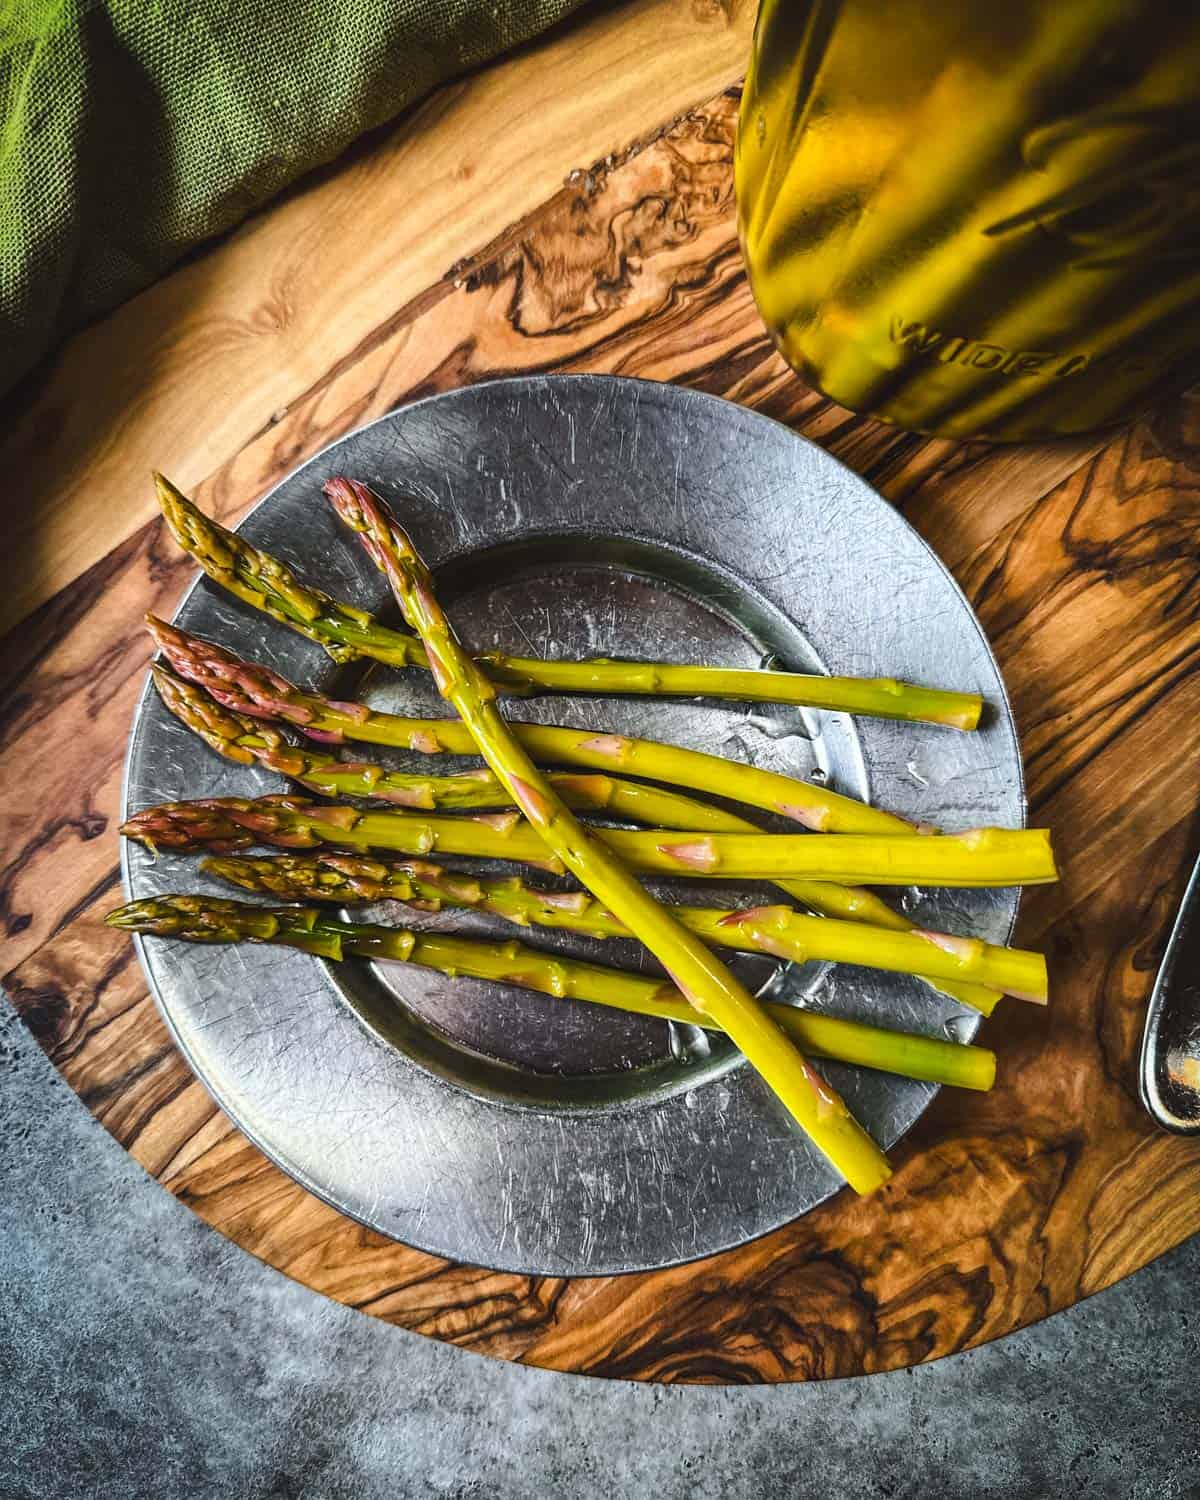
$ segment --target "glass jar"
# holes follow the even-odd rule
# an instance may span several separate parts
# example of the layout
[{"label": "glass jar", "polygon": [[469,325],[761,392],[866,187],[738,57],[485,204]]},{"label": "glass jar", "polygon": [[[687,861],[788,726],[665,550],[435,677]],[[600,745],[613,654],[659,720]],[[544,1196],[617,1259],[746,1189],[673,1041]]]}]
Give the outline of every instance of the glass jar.
[{"label": "glass jar", "polygon": [[736,162],[740,236],[751,285],[763,318],[783,355],[803,379],[839,403],[912,430],[957,438],[1036,439],[1099,428],[1200,377],[1200,4],[1179,0],[762,0],[740,116]]}]

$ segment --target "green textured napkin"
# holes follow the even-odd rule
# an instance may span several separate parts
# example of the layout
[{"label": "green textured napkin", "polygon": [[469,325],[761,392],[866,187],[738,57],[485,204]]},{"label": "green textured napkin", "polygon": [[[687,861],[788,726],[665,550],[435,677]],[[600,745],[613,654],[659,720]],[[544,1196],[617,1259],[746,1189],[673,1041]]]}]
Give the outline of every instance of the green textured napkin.
[{"label": "green textured napkin", "polygon": [[579,0],[267,0],[0,0],[0,392],[66,333],[138,291],[195,244],[227,229],[295,178],[337,155],[355,136],[389,119],[440,82],[530,37],[577,7]]}]

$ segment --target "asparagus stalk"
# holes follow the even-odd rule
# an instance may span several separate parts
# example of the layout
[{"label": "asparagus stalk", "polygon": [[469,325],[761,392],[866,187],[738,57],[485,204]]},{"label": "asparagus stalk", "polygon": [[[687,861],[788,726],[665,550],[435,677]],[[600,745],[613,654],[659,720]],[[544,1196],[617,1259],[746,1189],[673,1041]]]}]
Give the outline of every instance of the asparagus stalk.
[{"label": "asparagus stalk", "polygon": [[[490,771],[483,768],[454,777],[421,777],[393,771],[374,764],[341,762],[328,754],[293,745],[277,729],[223,707],[201,688],[175,675],[169,668],[155,664],[151,669],[160,696],[169,710],[222,756],[237,763],[259,763],[325,795],[369,797],[415,808],[453,810],[506,804],[507,794]],[[570,806],[591,811],[606,811],[632,820],[695,831],[754,831],[754,825],[722,810],[674,792],[596,774],[550,773],[550,779]],[[779,881],[780,887],[820,913],[843,909],[848,920],[859,920],[878,907],[891,930],[907,930],[903,917],[893,924],[891,909],[869,892],[815,882]],[[1001,993],[944,973],[940,978],[954,997],[989,1015]],[[920,976],[937,987],[939,980],[930,972]]]},{"label": "asparagus stalk", "polygon": [[816,1073],[735,976],[642,887],[603,837],[593,837],[573,816],[508,727],[496,706],[496,689],[461,646],[436,597],[431,574],[405,534],[366,487],[342,479],[327,482],[324,492],[343,521],[360,536],[368,555],[383,569],[406,621],[423,642],[435,687],[465,723],[483,758],[504,784],[544,846],[649,949],[686,1000],[724,1029],[811,1140],[859,1194],[871,1193],[892,1175],[887,1158],[820,1074]]},{"label": "asparagus stalk", "polygon": [[[449,776],[413,775],[371,763],[343,761],[328,753],[293,744],[276,728],[224,707],[208,693],[157,663],[150,670],[165,707],[223,757],[239,764],[259,764],[327,797],[362,797],[416,809],[458,811],[512,806],[510,796],[491,770],[481,768]],[[705,802],[671,791],[597,773],[550,772],[550,778],[569,805],[590,812],[602,812],[629,820],[697,830],[722,831],[729,817]]]},{"label": "asparagus stalk", "polygon": [[503,783],[546,849],[619,918],[663,965],[675,986],[697,1011],[712,1017],[746,1056],[820,1151],[859,1194],[873,1192],[890,1177],[891,1169],[882,1151],[851,1115],[843,1100],[811,1066],[735,977],[640,885],[605,839],[590,835],[571,813],[510,730],[497,709],[495,688],[463,649],[436,599],[431,575],[407,537],[365,487],[346,481],[329,481],[324,491],[344,522],[361,536],[369,555],[383,569],[409,626],[422,638],[435,687],[465,723],[482,756]]},{"label": "asparagus stalk", "polygon": [[[643,694],[692,697],[702,696],[787,703],[972,730],[977,727],[983,705],[980,695],[925,688],[889,679],[866,679],[713,667],[614,661],[600,658],[576,662],[550,661],[491,653],[479,659],[492,679],[510,696],[549,692]],[[339,662],[366,656],[396,667],[428,665],[422,643],[412,635],[386,627],[370,615],[302,582],[287,566],[205,516],[161,474],[155,474],[159,503],[176,539],[210,577],[238,597],[322,645]]]},{"label": "asparagus stalk", "polygon": [[[799,822],[802,826],[821,832],[913,833],[919,830],[902,818],[808,782],[700,752],[624,736],[522,722],[509,726],[527,752],[546,762],[574,765],[610,774],[621,772],[726,797]],[[456,720],[407,718],[300,690],[272,671],[243,661],[215,644],[190,635],[150,615],[145,619],[150,633],[178,675],[202,687],[223,706],[248,716],[285,722],[312,739],[330,744],[351,741],[379,744],[426,753],[477,754],[477,748],[465,726]]]},{"label": "asparagus stalk", "polygon": [[[589,850],[599,844],[643,872],[696,878],[768,880],[795,876],[834,883],[974,887],[1044,884],[1057,879],[1048,833],[1043,830],[1013,831],[986,829],[922,838],[858,835],[717,834],[599,828],[591,831]],[[535,865],[562,874],[573,862],[547,850],[539,824],[514,811],[456,816],[359,809],[350,805],[326,805],[283,794],[250,799],[227,797],[161,804],[133,815],[119,831],[149,846],[186,852],[227,852],[261,843],[287,848],[312,848],[327,845],[351,849],[500,859]]]},{"label": "asparagus stalk", "polygon": [[[551,956],[513,941],[496,943],[341,921],[309,908],[266,908],[201,896],[170,896],[130,903],[108,914],[107,924],[129,931],[205,943],[247,941],[288,946],[336,960],[352,955],[416,964],[448,974],[510,983],[556,997],[588,1001],[649,1016],[719,1029],[710,1017],[698,1013],[669,983],[592,964]],[[814,1056],[831,1058],[931,1082],[987,1091],[994,1082],[996,1059],[990,1050],[877,1027],[772,1003],[770,1011],[778,1026]]]},{"label": "asparagus stalk", "polygon": [[[148,614],[146,621],[151,636],[180,676],[201,687],[226,708],[266,721],[281,721],[320,741],[339,743],[349,740],[405,748],[425,753],[474,753],[475,747],[464,725],[454,720],[414,720],[303,692],[274,672],[242,660],[216,644],[191,635]],[[917,831],[904,820],[785,776],[697,752],[636,739],[532,724],[510,726],[536,758],[608,771],[618,768],[656,780],[668,781],[757,806],[811,826],[886,832]],[[861,921],[901,931],[915,926],[871,892],[819,882],[777,881],[786,892],[822,915]],[[988,1016],[1000,998],[996,990],[944,982],[937,986],[944,993]],[[723,810],[716,825],[711,810],[706,827],[729,832],[753,832],[754,824]],[[655,820],[666,826],[680,826],[659,807]]]},{"label": "asparagus stalk", "polygon": [[[204,860],[204,869],[239,888],[281,900],[330,902],[341,906],[392,899],[428,911],[445,907],[486,911],[522,927],[534,925],[602,939],[631,937],[628,928],[584,891],[548,892],[529,887],[518,878],[478,879],[453,873],[426,861],[384,863],[348,854],[215,857]],[[766,953],[798,964],[814,959],[857,964],[892,972],[980,982],[1036,1004],[1048,1002],[1047,970],[1043,955],[938,932],[897,933],[854,923],[806,916],[781,905],[729,911],[691,907],[672,907],[673,916],[710,945]]]}]

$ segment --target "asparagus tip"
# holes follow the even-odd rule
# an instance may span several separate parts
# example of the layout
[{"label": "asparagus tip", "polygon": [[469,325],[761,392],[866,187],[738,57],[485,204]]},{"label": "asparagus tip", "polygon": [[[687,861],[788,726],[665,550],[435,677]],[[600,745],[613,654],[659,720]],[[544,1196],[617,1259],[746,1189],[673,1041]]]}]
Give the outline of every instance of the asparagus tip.
[{"label": "asparagus tip", "polygon": [[185,499],[182,493],[161,471],[153,470],[152,475],[158,501],[163,510],[168,512]]}]

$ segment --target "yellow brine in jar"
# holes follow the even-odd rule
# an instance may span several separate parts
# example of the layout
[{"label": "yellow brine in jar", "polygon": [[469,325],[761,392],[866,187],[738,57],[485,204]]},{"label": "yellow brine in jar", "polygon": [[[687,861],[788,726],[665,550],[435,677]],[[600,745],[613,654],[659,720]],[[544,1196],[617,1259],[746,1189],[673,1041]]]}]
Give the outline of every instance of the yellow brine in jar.
[{"label": "yellow brine in jar", "polygon": [[1200,377],[1200,3],[1154,0],[763,0],[741,110],[736,159],[740,235],[752,288],[764,320],[785,358],[806,381],[845,406],[914,430],[952,437],[1041,438],[1099,428]]}]

